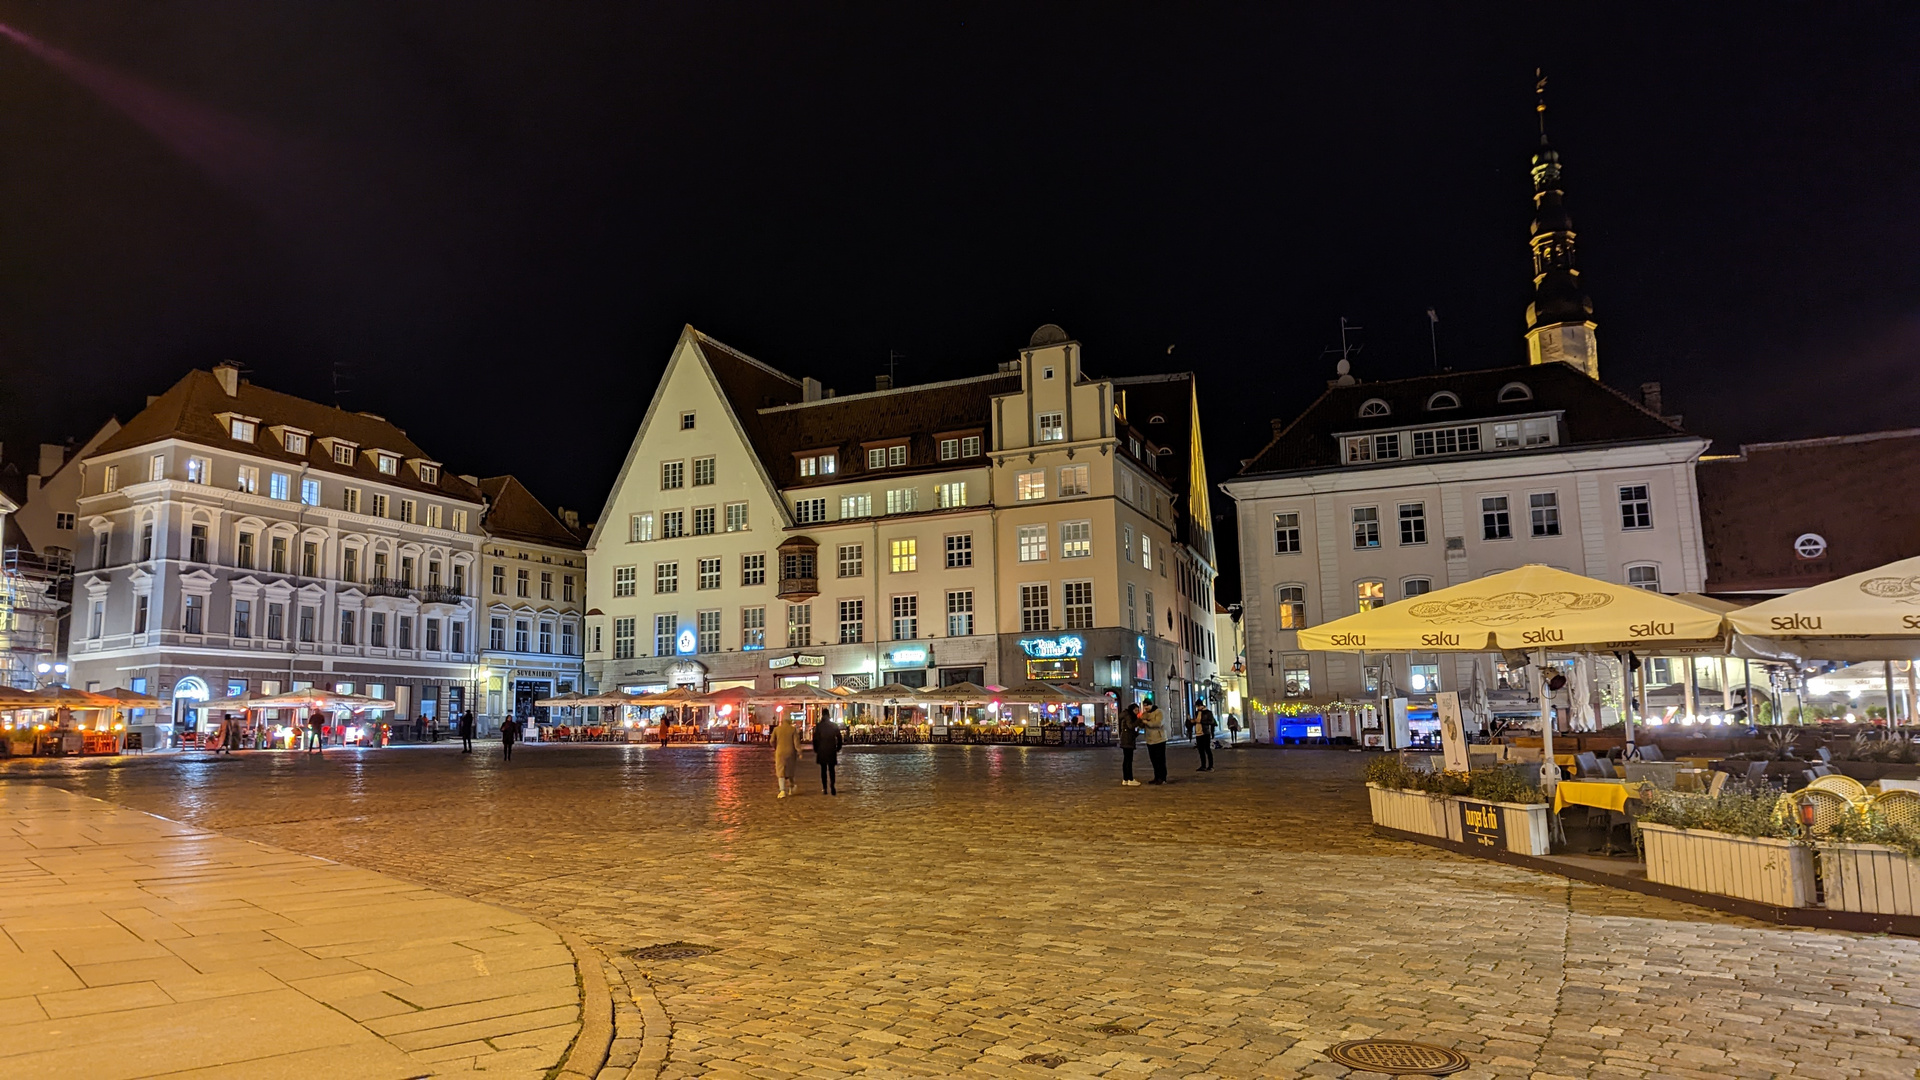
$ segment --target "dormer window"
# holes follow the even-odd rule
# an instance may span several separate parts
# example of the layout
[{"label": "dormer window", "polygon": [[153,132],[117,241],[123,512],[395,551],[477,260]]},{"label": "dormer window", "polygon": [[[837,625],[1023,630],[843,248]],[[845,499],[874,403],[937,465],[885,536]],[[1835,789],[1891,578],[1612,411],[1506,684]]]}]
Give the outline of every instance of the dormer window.
[{"label": "dormer window", "polygon": [[803,455],[798,457],[799,474],[803,477],[810,477],[835,474],[837,467],[837,455],[831,452]]},{"label": "dormer window", "polygon": [[1352,464],[1386,460],[1395,460],[1401,457],[1400,435],[1396,433],[1350,436],[1345,439],[1345,455],[1347,463]]},{"label": "dormer window", "polygon": [[867,468],[876,470],[884,468],[906,466],[908,456],[908,446],[904,443],[888,446],[867,448]]},{"label": "dormer window", "polygon": [[375,455],[378,472],[388,475],[397,475],[399,460],[395,455],[379,453]]},{"label": "dormer window", "polygon": [[333,463],[350,466],[354,464],[357,447],[353,444],[335,439],[330,441],[330,453]]},{"label": "dormer window", "polygon": [[257,431],[257,425],[256,421],[234,417],[230,421],[230,432],[232,440],[250,443],[255,442]]},{"label": "dormer window", "polygon": [[1150,417],[1149,422],[1151,424],[1163,424],[1166,422],[1164,416],[1156,414]]},{"label": "dormer window", "polygon": [[294,454],[306,454],[308,447],[308,435],[305,433],[288,430],[283,432],[283,445],[287,452]]},{"label": "dormer window", "polygon": [[1449,391],[1441,391],[1434,394],[1427,400],[1426,407],[1427,411],[1436,411],[1459,408],[1461,403],[1457,395]]},{"label": "dormer window", "polygon": [[1383,399],[1373,398],[1363,403],[1359,410],[1358,415],[1362,418],[1388,416],[1391,411],[1390,406]]},{"label": "dormer window", "polygon": [[1497,396],[1497,400],[1503,403],[1528,401],[1533,399],[1533,395],[1530,389],[1526,384],[1519,382],[1510,382],[1501,388]]},{"label": "dormer window", "polygon": [[437,484],[439,473],[437,465],[421,464],[418,469],[420,480],[426,484]]}]

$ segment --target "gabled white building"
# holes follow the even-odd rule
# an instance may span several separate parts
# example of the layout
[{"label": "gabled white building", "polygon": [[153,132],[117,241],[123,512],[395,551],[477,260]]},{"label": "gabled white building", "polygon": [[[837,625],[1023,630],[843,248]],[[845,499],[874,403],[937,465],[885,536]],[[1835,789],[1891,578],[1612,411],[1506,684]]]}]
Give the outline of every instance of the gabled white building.
[{"label": "gabled white building", "polygon": [[[586,669],[593,688],[756,685],[1015,684],[1038,678],[1185,700],[1211,682],[1212,549],[1204,511],[1206,490],[1190,376],[1175,376],[1141,386],[1082,374],[1080,345],[1048,326],[1014,359],[985,374],[895,389],[884,377],[871,392],[842,395],[777,370],[688,327],[676,346],[589,543]],[[1150,399],[1170,444],[1163,447],[1127,398]]]}]

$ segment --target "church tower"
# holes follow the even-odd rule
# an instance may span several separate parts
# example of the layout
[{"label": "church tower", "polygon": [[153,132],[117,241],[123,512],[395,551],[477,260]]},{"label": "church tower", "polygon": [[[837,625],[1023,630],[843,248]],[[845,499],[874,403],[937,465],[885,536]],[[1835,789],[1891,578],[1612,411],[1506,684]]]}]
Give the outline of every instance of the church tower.
[{"label": "church tower", "polygon": [[1539,145],[1532,158],[1531,173],[1534,191],[1535,216],[1530,229],[1535,295],[1527,310],[1527,334],[1530,363],[1537,364],[1565,362],[1598,380],[1597,345],[1591,300],[1582,292],[1575,257],[1575,233],[1563,203],[1561,158],[1548,142],[1545,125],[1544,76],[1536,84],[1537,106],[1541,131]]}]

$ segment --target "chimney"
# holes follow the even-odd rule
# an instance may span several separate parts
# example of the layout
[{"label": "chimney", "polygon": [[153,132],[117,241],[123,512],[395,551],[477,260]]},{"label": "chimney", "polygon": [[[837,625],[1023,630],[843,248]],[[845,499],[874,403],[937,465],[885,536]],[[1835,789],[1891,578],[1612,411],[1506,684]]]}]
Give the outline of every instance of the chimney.
[{"label": "chimney", "polygon": [[1284,419],[1280,418],[1274,418],[1270,420],[1271,429],[1274,436],[1277,437],[1283,432],[1286,427],[1288,422]]},{"label": "chimney", "polygon": [[574,530],[578,530],[580,526],[579,512],[572,510],[562,510],[562,519],[569,528]]},{"label": "chimney", "polygon": [[50,477],[61,468],[67,458],[67,447],[61,444],[41,443],[39,449],[37,474],[43,477]]},{"label": "chimney", "polygon": [[479,477],[467,474],[459,474],[459,478],[470,485],[477,487],[479,486]]},{"label": "chimney", "polygon": [[889,375],[875,375],[875,391],[886,391],[892,389],[892,377]]},{"label": "chimney", "polygon": [[225,392],[230,397],[236,397],[240,374],[238,367],[230,363],[223,363],[213,367],[213,373]]},{"label": "chimney", "polygon": [[822,386],[819,380],[811,377],[803,377],[802,381],[803,397],[803,402],[811,402],[820,400],[822,396]]},{"label": "chimney", "polygon": [[1662,408],[1662,388],[1660,382],[1648,382],[1641,384],[1640,388],[1643,407],[1657,416],[1664,416]]}]

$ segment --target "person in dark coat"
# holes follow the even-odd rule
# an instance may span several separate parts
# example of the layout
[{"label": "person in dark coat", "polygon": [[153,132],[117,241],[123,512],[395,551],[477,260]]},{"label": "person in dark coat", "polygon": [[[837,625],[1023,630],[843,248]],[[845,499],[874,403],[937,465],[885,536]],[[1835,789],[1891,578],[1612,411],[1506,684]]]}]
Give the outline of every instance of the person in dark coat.
[{"label": "person in dark coat", "polygon": [[325,715],[320,709],[315,709],[309,716],[307,724],[307,747],[309,753],[323,753],[324,741]]},{"label": "person in dark coat", "polygon": [[510,716],[502,722],[500,729],[504,760],[510,761],[514,743],[518,741],[521,729],[521,722],[515,717]]},{"label": "person in dark coat", "polygon": [[1139,782],[1134,778],[1133,763],[1139,733],[1141,729],[1137,703],[1129,703],[1121,713],[1118,720],[1119,727],[1118,740],[1123,755],[1122,768],[1123,774],[1122,781],[1123,786],[1138,786]]},{"label": "person in dark coat", "polygon": [[1194,738],[1200,761],[1199,771],[1212,771],[1214,763],[1213,741],[1218,729],[1217,721],[1211,710],[1203,705],[1199,711],[1194,724]]},{"label": "person in dark coat", "polygon": [[812,735],[812,743],[821,774],[823,793],[837,795],[836,765],[838,752],[842,744],[842,737],[839,726],[825,716],[823,712],[815,724]]},{"label": "person in dark coat", "polygon": [[469,710],[462,715],[459,720],[460,735],[463,743],[463,754],[472,752],[476,726],[474,714]]}]

